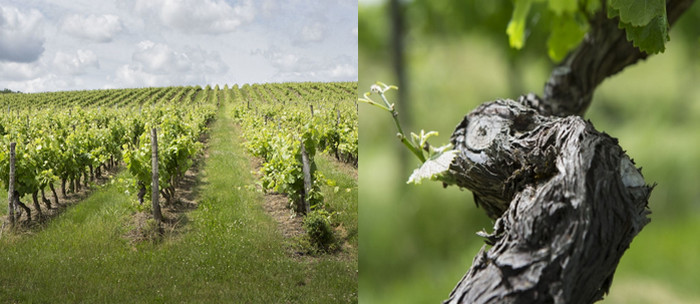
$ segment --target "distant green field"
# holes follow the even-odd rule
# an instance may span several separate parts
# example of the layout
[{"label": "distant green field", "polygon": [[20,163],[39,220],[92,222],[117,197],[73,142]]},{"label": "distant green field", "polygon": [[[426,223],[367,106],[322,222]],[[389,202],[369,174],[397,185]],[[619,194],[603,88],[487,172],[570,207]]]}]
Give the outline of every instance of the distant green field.
[{"label": "distant green field", "polygon": [[[622,259],[606,303],[700,303],[700,249],[696,240],[700,230],[700,124],[700,54],[688,52],[690,46],[672,38],[665,53],[650,58],[605,81],[598,89],[587,115],[597,129],[618,138],[621,145],[643,170],[647,183],[657,183],[650,200],[652,222],[640,233]],[[366,105],[360,105],[360,267],[363,273],[360,279],[360,303],[438,303],[445,298],[469,267],[473,258],[483,243],[474,233],[482,228],[491,229],[492,225],[481,210],[475,207],[470,193],[432,183],[416,186],[404,184],[410,173],[418,164],[395,139],[393,122],[381,111]],[[407,51],[408,87],[404,88],[410,95],[410,106],[397,104],[400,114],[408,115],[412,123],[409,131],[438,130],[441,136],[430,143],[438,145],[448,141],[451,133],[462,117],[480,103],[498,98],[514,97],[527,91],[540,93],[552,67],[543,53],[541,58],[529,60],[520,74],[510,69],[502,49],[476,34],[447,39],[429,38],[413,33]],[[379,54],[368,54],[360,45],[360,93],[367,91],[376,80],[391,84],[396,83],[388,67],[389,60]],[[511,79],[518,79],[525,91],[512,93]]]}]

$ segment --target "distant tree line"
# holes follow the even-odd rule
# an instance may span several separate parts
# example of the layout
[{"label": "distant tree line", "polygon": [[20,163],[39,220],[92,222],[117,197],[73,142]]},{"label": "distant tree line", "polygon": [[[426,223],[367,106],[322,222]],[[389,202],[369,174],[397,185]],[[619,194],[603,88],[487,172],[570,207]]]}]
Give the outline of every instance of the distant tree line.
[{"label": "distant tree line", "polygon": [[1,91],[0,90],[0,94],[4,94],[17,93],[22,93],[19,91],[13,91],[7,88],[6,88]]}]

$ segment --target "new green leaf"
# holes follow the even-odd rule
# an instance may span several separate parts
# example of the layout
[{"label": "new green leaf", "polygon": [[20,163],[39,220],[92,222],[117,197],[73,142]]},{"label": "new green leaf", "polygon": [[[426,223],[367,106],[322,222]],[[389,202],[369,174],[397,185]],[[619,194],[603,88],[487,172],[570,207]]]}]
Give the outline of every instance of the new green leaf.
[{"label": "new green leaf", "polygon": [[414,170],[414,171],[409,178],[408,183],[420,184],[424,179],[436,179],[440,177],[443,173],[447,172],[452,161],[456,156],[457,150],[449,150],[442,153],[436,154],[432,157],[423,163],[420,168]]},{"label": "new green leaf", "polygon": [[627,39],[633,42],[633,45],[648,54],[656,54],[665,50],[665,43],[669,40],[667,24],[665,16],[657,16],[647,25],[638,27],[625,23],[620,23],[620,27],[625,29]]},{"label": "new green leaf", "polygon": [[525,38],[525,31],[526,19],[530,9],[533,0],[516,0],[514,6],[513,14],[511,19],[507,27],[506,32],[509,38],[509,42],[510,46],[517,49],[521,49],[523,47]]},{"label": "new green leaf", "polygon": [[581,23],[577,22],[573,15],[566,14],[564,15],[553,18],[552,27],[552,31],[547,42],[549,56],[553,61],[558,62],[565,58],[569,51],[574,48],[580,43],[588,29],[586,23]]},{"label": "new green leaf", "polygon": [[621,23],[629,24],[629,25],[637,27],[644,26],[650,23],[655,17],[662,16],[666,16],[665,0],[610,0],[609,5],[609,15],[619,15]]}]

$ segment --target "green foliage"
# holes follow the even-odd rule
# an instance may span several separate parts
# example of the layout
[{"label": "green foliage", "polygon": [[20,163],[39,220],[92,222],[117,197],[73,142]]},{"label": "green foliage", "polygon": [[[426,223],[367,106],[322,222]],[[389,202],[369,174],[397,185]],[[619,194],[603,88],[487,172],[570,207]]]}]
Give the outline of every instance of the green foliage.
[{"label": "green foliage", "polygon": [[552,17],[552,31],[547,42],[548,50],[548,54],[551,59],[556,62],[563,60],[570,50],[576,47],[582,40],[588,29],[588,25],[580,14],[574,13],[566,13]]},{"label": "green foliage", "polygon": [[[267,213],[260,206],[262,195],[247,189],[232,191],[231,185],[248,185],[255,179],[248,173],[250,161],[245,150],[240,144],[240,132],[229,117],[230,107],[220,112],[210,131],[209,149],[210,155],[203,164],[200,177],[207,179],[197,187],[199,208],[186,213],[185,228],[172,235],[166,230],[162,241],[156,244],[148,242],[133,243],[124,237],[133,227],[131,221],[134,208],[119,179],[129,178],[127,172],[117,175],[113,184],[95,191],[81,203],[70,208],[39,231],[29,235],[4,232],[0,241],[0,257],[4,266],[0,276],[0,303],[279,303],[358,303],[358,279],[356,250],[349,254],[314,257],[313,262],[288,253],[286,242]],[[0,196],[0,206],[6,206]]]},{"label": "green foliage", "polygon": [[[607,13],[609,18],[619,17],[619,28],[626,30],[626,38],[642,51],[651,54],[663,52],[668,38],[668,25],[664,0],[612,0],[607,2]],[[570,50],[577,46],[589,29],[587,16],[593,16],[600,8],[600,1],[593,0],[583,1],[580,6],[576,0],[550,0],[545,8],[540,8],[541,12],[536,13],[552,14],[552,21],[548,29],[550,33],[547,42],[548,55],[555,62],[562,60]],[[527,29],[528,17],[534,4],[543,0],[515,0],[511,18],[506,29],[510,46],[516,49],[521,49],[525,44]]]},{"label": "green foliage", "polygon": [[152,171],[152,142],[150,131],[152,126],[156,126],[158,139],[158,165],[159,189],[173,187],[182,176],[192,165],[192,160],[202,149],[202,144],[198,142],[200,136],[206,129],[206,123],[214,114],[214,107],[210,104],[206,103],[196,107],[187,108],[170,105],[158,105],[142,109],[147,123],[137,129],[143,131],[132,144],[123,144],[123,158],[127,168],[134,178],[133,186],[138,188],[143,184],[149,193],[151,189]]},{"label": "green foliage", "polygon": [[625,29],[627,40],[632,41],[633,45],[637,47],[641,50],[649,54],[653,54],[665,51],[665,43],[670,39],[668,35],[668,24],[664,15],[655,17],[646,25],[638,27],[625,23],[620,22],[620,27]]},{"label": "green foliage", "polygon": [[311,193],[305,193],[304,184],[304,178],[302,166],[301,141],[297,140],[293,135],[287,134],[275,134],[269,138],[272,141],[265,145],[270,147],[269,153],[265,156],[267,160],[263,165],[261,169],[263,173],[261,180],[265,189],[271,189],[277,192],[286,193],[289,197],[291,206],[294,206],[300,202],[303,195],[312,208],[322,205],[323,197],[319,187],[319,179],[313,177],[317,177],[316,166],[314,161],[316,141],[312,134],[312,129],[306,128],[307,132],[303,135],[304,144],[310,159],[310,171],[313,179]]},{"label": "green foliage", "polygon": [[[550,58],[556,62],[561,61],[571,49],[575,48],[581,41],[583,37],[588,30],[587,22],[583,16],[587,12],[584,7],[584,11],[580,11],[577,1],[573,0],[548,0],[546,6],[536,6],[536,8],[550,15],[551,20],[547,29],[549,32],[549,37],[547,40],[547,52]],[[533,4],[543,0],[515,0],[512,16],[506,29],[506,33],[509,39],[509,43],[512,48],[519,49],[523,48],[526,38],[528,18]],[[595,8],[593,5],[587,8]],[[537,12],[537,16],[543,12]]]},{"label": "green foliage", "polygon": [[619,16],[621,22],[637,27],[647,25],[655,18],[661,16],[666,16],[666,0],[610,0],[608,3],[608,16],[610,17]]},{"label": "green foliage", "polygon": [[[78,179],[111,159],[118,160],[123,157],[129,171],[135,177],[134,186],[140,181],[145,185],[150,185],[151,173],[150,127],[155,126],[161,129],[160,139],[159,164],[160,183],[162,187],[170,186],[176,176],[182,175],[191,165],[191,158],[201,150],[201,144],[197,142],[199,137],[206,129],[206,123],[213,118],[215,107],[210,100],[192,104],[197,89],[189,87],[158,88],[61,92],[30,94],[7,94],[0,96],[0,104],[10,106],[9,114],[0,116],[3,135],[0,139],[0,179],[7,188],[9,181],[9,142],[17,142],[16,173],[16,189],[22,195],[33,193],[60,179],[67,180]],[[170,103],[173,98],[182,103],[191,103],[187,108]],[[157,105],[140,106],[153,99]],[[73,107],[81,104],[85,107]]]},{"label": "green foliage", "polygon": [[509,23],[506,29],[506,34],[508,35],[509,39],[510,46],[516,49],[520,49],[524,46],[525,40],[525,35],[526,19],[531,7],[533,0],[516,0],[514,5],[513,14]]},{"label": "green foliage", "polygon": [[668,24],[666,12],[665,0],[645,0],[641,1],[625,0],[612,0],[608,2],[608,18],[620,17],[619,27],[625,30],[627,39],[641,50],[649,54],[653,54],[665,51],[665,43],[669,40],[668,31]]},{"label": "green foliage", "polygon": [[313,210],[313,211],[306,215],[303,221],[303,226],[312,245],[316,247],[316,249],[331,253],[335,248],[336,238],[334,232],[331,219],[332,215],[323,209]]},{"label": "green foliage", "polygon": [[[548,4],[551,11],[558,15],[567,14],[572,14],[578,11],[578,0],[548,0]],[[587,1],[590,2],[592,1]]]},{"label": "green foliage", "polygon": [[[245,145],[254,156],[260,157],[263,161],[260,171],[262,172],[261,183],[264,189],[287,194],[291,206],[298,206],[304,197],[312,209],[322,208],[323,196],[320,188],[324,181],[323,175],[316,169],[315,158],[318,151],[334,155],[341,160],[356,164],[358,159],[357,120],[357,111],[351,102],[357,83],[284,83],[286,84],[244,85],[241,89],[233,88],[231,96],[235,106],[232,115],[243,127],[247,141]],[[309,193],[305,193],[301,148],[302,143],[309,157],[312,186]]]}]

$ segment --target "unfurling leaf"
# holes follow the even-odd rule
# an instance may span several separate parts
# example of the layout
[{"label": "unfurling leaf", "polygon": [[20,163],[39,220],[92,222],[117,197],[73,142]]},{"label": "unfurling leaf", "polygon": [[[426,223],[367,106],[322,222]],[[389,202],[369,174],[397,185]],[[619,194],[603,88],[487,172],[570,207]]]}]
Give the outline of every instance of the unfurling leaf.
[{"label": "unfurling leaf", "polygon": [[456,156],[457,150],[449,150],[439,154],[436,154],[432,157],[423,163],[420,168],[414,170],[407,182],[408,183],[420,184],[424,179],[436,179],[440,177],[443,173],[447,172],[452,161]]}]

